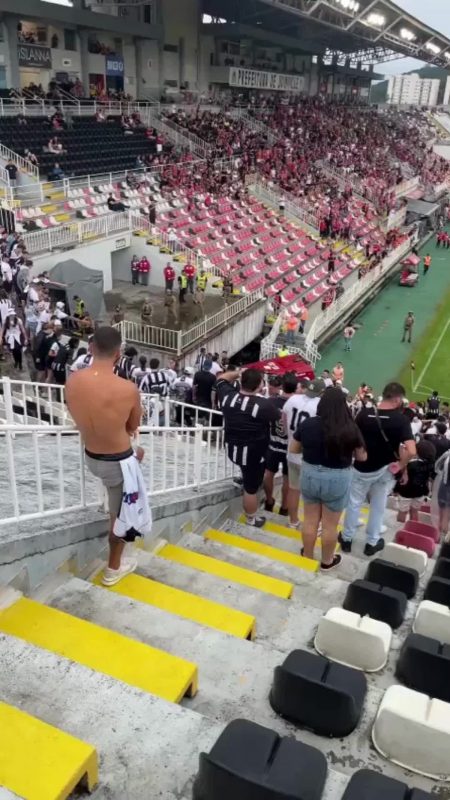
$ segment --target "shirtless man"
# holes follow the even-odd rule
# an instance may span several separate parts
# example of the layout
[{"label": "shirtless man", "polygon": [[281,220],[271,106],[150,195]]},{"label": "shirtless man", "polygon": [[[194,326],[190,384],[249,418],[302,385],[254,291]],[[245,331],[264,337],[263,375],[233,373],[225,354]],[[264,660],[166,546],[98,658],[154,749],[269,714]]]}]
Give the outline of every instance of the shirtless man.
[{"label": "shirtless man", "polygon": [[[113,366],[120,357],[121,335],[114,327],[99,327],[93,336],[90,348],[94,359],[92,365],[71,375],[66,386],[67,405],[84,441],[86,463],[91,473],[102,481],[108,492],[110,514],[109,559],[102,581],[106,585],[113,585],[136,568],[136,559],[121,559],[126,542],[113,534],[114,524],[122,503],[123,483],[120,461],[134,454],[130,442],[140,424],[141,410],[139,391],[133,381],[126,381],[113,374]],[[140,462],[143,457],[143,450],[139,447],[134,451]]]}]

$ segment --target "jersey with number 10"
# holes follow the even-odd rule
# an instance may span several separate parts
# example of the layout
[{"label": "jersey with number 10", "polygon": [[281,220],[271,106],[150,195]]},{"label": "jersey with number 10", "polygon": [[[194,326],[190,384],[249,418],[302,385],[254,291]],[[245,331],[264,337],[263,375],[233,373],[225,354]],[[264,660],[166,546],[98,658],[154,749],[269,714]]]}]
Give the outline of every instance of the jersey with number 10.
[{"label": "jersey with number 10", "polygon": [[[303,394],[299,395],[297,394],[288,399],[283,408],[283,413],[286,419],[288,440],[288,449],[292,441],[294,434],[298,426],[306,419],[317,415],[317,409],[320,398],[318,397],[311,398]],[[290,454],[288,458],[292,461],[301,461],[301,455],[297,456]]]}]

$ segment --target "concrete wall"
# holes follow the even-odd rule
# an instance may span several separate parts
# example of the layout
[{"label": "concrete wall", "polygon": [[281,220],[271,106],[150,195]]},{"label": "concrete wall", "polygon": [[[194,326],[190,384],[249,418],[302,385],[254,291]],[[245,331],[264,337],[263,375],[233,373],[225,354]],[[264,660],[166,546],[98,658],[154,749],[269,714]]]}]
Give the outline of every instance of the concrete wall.
[{"label": "concrete wall", "polygon": [[108,291],[112,289],[112,254],[116,252],[117,248],[128,248],[130,244],[130,234],[125,233],[119,234],[113,239],[108,239],[89,245],[64,251],[42,256],[35,256],[33,259],[33,266],[31,272],[31,277],[45,270],[49,270],[58,263],[65,260],[73,259],[84,265],[87,269],[101,270],[103,274],[104,286],[104,291]]},{"label": "concrete wall", "polygon": [[[35,523],[23,523],[20,527],[2,530],[0,549],[0,589],[12,583],[16,588],[26,592],[34,589],[60,568],[76,572],[97,558],[105,556],[107,544],[108,522],[107,516],[93,510],[67,515],[63,519],[56,517],[43,519],[37,527]],[[163,498],[157,497],[152,503],[153,528],[151,536],[145,538],[145,546],[150,549],[159,536],[176,543],[186,531],[198,527],[212,526],[241,492],[229,480],[213,487],[204,487],[201,492],[186,490],[184,498],[174,497],[173,493]]]},{"label": "concrete wall", "polygon": [[[200,0],[185,0],[181,3],[177,0],[163,0],[162,9],[164,32],[164,44],[175,45],[179,47],[178,54],[165,52],[163,56],[164,70],[164,78],[176,80],[176,62],[179,67],[179,81],[188,82],[190,89],[197,89],[198,79],[199,36],[200,14]],[[173,58],[178,55],[178,59]],[[170,74],[165,73],[169,70]]]},{"label": "concrete wall", "polygon": [[136,44],[136,61],[137,83],[136,89],[137,97],[144,97],[147,95],[158,95],[160,88],[160,84],[162,79],[161,66],[161,62],[160,43],[155,40],[139,39]]},{"label": "concrete wall", "polygon": [[[217,335],[213,335],[198,345],[197,350],[201,345],[207,347],[207,351],[220,353],[224,350],[228,351],[229,357],[233,355],[260,335],[262,331],[266,310],[265,304],[261,304],[253,310],[233,324],[231,324]],[[191,358],[186,358],[187,362],[191,364]]]}]

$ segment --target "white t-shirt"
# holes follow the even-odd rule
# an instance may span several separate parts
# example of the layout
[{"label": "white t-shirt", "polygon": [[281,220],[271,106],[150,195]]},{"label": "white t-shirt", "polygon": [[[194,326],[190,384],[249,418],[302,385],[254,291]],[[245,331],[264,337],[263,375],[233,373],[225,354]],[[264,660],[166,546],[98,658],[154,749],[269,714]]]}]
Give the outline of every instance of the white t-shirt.
[{"label": "white t-shirt", "polygon": [[[320,397],[311,398],[304,394],[296,394],[287,400],[283,408],[283,414],[286,420],[288,440],[288,451],[298,424],[307,418],[316,416]],[[302,459],[302,454],[288,453],[288,460],[294,463],[301,463]]]},{"label": "white t-shirt", "polygon": [[86,353],[77,357],[70,367],[70,372],[75,372],[90,366],[93,362],[93,357],[90,353]]},{"label": "white t-shirt", "polygon": [[211,367],[209,371],[215,376],[219,373],[224,371],[222,366],[217,362],[213,361]]}]

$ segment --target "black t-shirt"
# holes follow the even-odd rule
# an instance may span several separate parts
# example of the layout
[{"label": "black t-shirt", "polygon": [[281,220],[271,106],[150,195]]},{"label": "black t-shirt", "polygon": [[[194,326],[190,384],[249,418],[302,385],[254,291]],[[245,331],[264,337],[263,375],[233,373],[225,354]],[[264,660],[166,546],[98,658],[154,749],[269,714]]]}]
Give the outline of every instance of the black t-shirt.
[{"label": "black t-shirt", "polygon": [[403,498],[419,498],[427,495],[429,491],[429,483],[434,473],[434,464],[417,458],[410,461],[407,466],[407,471],[408,479],[407,483],[403,485],[398,481],[395,487],[395,491]]},{"label": "black t-shirt", "polygon": [[269,443],[270,431],[270,424],[281,418],[281,411],[275,404],[273,400],[255,395],[247,395],[235,390],[230,382],[219,379],[216,386],[225,423],[225,440],[228,445],[255,448],[259,450],[266,450]]},{"label": "black t-shirt", "polygon": [[[283,421],[280,419],[274,420],[270,423],[270,436],[269,449],[278,453],[287,453],[288,438],[284,426]],[[278,396],[269,398],[270,402],[281,412],[288,398],[281,396]]]},{"label": "black t-shirt", "polygon": [[360,432],[355,424],[354,439],[349,445],[348,451],[337,456],[330,457],[327,451],[324,436],[321,417],[317,416],[306,419],[297,428],[294,434],[294,439],[302,444],[303,458],[308,464],[317,465],[333,469],[343,469],[351,467],[353,453],[356,448],[365,446]]},{"label": "black t-shirt", "polygon": [[216,382],[215,376],[211,372],[203,371],[198,371],[195,375],[193,385],[195,389],[196,404],[206,408],[212,408],[212,390]]},{"label": "black t-shirt", "polygon": [[5,169],[8,173],[9,177],[12,181],[16,179],[18,170],[16,165],[14,164],[6,164]]},{"label": "black t-shirt", "polygon": [[[378,471],[389,464],[399,459],[399,447],[401,443],[410,440],[414,441],[411,425],[407,418],[400,410],[394,409],[390,410],[378,409],[379,425],[377,419],[376,408],[362,408],[355,420],[361,432],[366,445],[368,457],[366,462],[355,462],[355,467],[359,472],[366,473]],[[388,440],[384,439],[380,426]]]},{"label": "black t-shirt", "polygon": [[445,435],[439,434],[425,434],[424,439],[430,442],[435,446],[436,450],[436,460],[445,452],[450,449],[450,442]]}]

